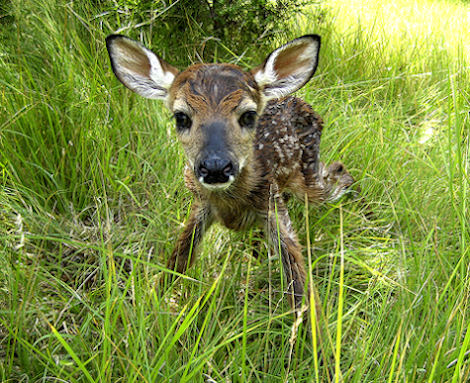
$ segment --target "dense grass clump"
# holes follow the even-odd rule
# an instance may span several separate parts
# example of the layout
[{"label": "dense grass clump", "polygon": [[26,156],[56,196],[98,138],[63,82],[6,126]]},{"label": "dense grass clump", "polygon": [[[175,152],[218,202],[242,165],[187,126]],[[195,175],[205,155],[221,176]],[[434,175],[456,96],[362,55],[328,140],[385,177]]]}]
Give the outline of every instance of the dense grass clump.
[{"label": "dense grass clump", "polygon": [[[258,260],[250,256],[260,233],[235,234],[216,226],[209,231],[194,267],[167,291],[160,293],[157,283],[192,201],[183,184],[184,156],[176,141],[172,120],[161,104],[136,97],[117,82],[111,72],[104,44],[106,35],[122,28],[122,14],[102,11],[97,2],[24,1],[1,5],[5,15],[0,18],[0,288],[0,381],[141,382],[169,381],[176,382],[232,381],[247,382],[464,382],[470,380],[469,281],[470,212],[469,208],[470,10],[468,3],[455,1],[375,2],[328,1],[298,17],[288,32],[292,38],[309,32],[323,35],[320,65],[315,77],[300,93],[325,119],[322,147],[322,161],[342,160],[362,187],[361,196],[329,206],[307,207],[295,200],[290,203],[292,217],[310,262],[313,281],[317,285],[324,314],[324,336],[321,342],[294,319],[282,293],[279,260],[270,258],[264,249]],[[249,52],[240,63],[251,68],[268,52]],[[133,29],[130,25],[129,34],[151,44],[147,27]],[[152,47],[171,63],[172,43]]]}]

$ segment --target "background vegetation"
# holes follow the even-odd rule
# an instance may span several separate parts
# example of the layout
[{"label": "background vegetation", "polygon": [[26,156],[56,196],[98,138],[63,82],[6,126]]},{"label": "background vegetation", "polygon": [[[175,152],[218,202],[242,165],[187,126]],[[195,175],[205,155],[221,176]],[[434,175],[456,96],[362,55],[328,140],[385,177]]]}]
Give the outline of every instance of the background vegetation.
[{"label": "background vegetation", "polygon": [[[187,276],[159,295],[154,288],[192,201],[180,175],[185,162],[173,130],[173,122],[160,103],[137,98],[116,81],[110,69],[104,44],[105,35],[119,30],[143,41],[172,63],[183,63],[177,40],[156,38],[148,25],[115,10],[105,9],[106,2],[2,1],[0,69],[0,381],[139,382],[238,382],[463,382],[469,380],[469,248],[470,234],[469,191],[470,9],[468,3],[455,1],[326,1],[297,15],[283,35],[274,35],[271,48],[236,49],[230,60],[248,68],[259,63],[273,47],[301,34],[316,32],[323,36],[320,65],[316,77],[299,92],[326,120],[321,151],[324,161],[342,160],[359,181],[365,201],[347,200],[335,205],[307,208],[293,200],[290,207],[300,237],[314,261],[311,269],[327,322],[327,336],[319,363],[311,334],[295,323],[281,291],[279,263],[263,250],[259,261],[250,256],[258,233],[236,234],[215,226],[206,236],[199,258]],[[217,49],[227,55],[231,47],[220,43]]]},{"label": "background vegetation", "polygon": [[188,65],[188,61],[201,60],[208,62],[233,59],[239,59],[254,50],[270,48],[275,40],[287,36],[292,18],[299,14],[307,3],[313,4],[317,1],[297,0],[189,0],[164,1],[145,0],[118,0],[114,2],[103,2],[102,7],[114,15],[119,14],[118,22],[119,30],[140,33],[145,30],[144,35],[148,36],[154,46],[171,46],[173,62],[184,67]]}]

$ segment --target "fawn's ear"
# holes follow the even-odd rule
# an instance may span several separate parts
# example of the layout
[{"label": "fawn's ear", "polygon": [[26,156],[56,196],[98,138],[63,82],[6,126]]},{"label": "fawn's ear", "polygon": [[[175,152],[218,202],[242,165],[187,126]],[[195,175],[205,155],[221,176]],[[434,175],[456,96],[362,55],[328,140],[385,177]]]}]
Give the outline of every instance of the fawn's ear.
[{"label": "fawn's ear", "polygon": [[285,96],[296,91],[306,84],[313,75],[317,67],[320,47],[320,36],[316,35],[306,35],[293,40],[272,52],[266,59],[263,64],[255,68],[251,71],[262,90],[264,97],[268,100]]},{"label": "fawn's ear", "polygon": [[167,99],[169,90],[178,70],[169,64],[138,42],[124,36],[118,35],[111,35],[106,38],[106,44],[114,74],[126,87],[138,94],[146,98],[155,99]]}]

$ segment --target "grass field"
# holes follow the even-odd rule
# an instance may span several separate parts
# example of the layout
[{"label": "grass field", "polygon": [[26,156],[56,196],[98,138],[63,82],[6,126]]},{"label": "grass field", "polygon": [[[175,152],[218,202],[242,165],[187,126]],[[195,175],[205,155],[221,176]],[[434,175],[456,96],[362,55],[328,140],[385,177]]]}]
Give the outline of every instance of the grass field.
[{"label": "grass field", "polygon": [[[138,98],[118,83],[111,72],[104,43],[106,35],[126,26],[122,14],[100,14],[88,2],[12,1],[11,16],[0,18],[0,291],[0,381],[5,382],[465,382],[470,380],[470,251],[469,166],[470,124],[470,3],[455,1],[326,1],[293,23],[291,37],[314,32],[322,36],[319,70],[310,83],[299,92],[325,118],[321,157],[323,161],[342,160],[362,187],[361,197],[329,205],[307,208],[299,201],[288,202],[306,256],[311,252],[313,280],[317,286],[327,324],[325,341],[317,346],[303,325],[297,326],[281,290],[280,262],[263,249],[259,260],[250,256],[259,233],[232,233],[216,225],[207,233],[195,266],[166,292],[158,295],[154,289],[191,205],[191,194],[185,190],[182,175],[184,160],[170,116],[159,103]],[[256,65],[268,52],[248,52],[241,65]],[[171,43],[166,47],[151,46],[171,62]],[[122,32],[138,38],[138,31],[127,28]],[[322,349],[322,359],[318,361],[315,347]]]}]

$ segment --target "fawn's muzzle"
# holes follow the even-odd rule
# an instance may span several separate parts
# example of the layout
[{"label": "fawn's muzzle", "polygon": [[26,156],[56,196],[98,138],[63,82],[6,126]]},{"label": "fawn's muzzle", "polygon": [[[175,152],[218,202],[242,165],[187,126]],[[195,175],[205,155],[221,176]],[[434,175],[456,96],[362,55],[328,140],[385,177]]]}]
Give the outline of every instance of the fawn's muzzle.
[{"label": "fawn's muzzle", "polygon": [[226,184],[233,181],[237,172],[237,167],[229,158],[225,157],[225,158],[215,153],[209,155],[197,163],[195,167],[195,173],[199,181],[204,184],[214,185],[215,184]]},{"label": "fawn's muzzle", "polygon": [[194,165],[194,172],[197,178],[202,185],[210,189],[226,188],[234,181],[238,171],[238,163],[233,159],[227,137],[227,126],[225,122],[221,121],[216,121],[207,124],[203,124],[200,128],[203,134],[204,140],[204,146],[197,160]]}]

